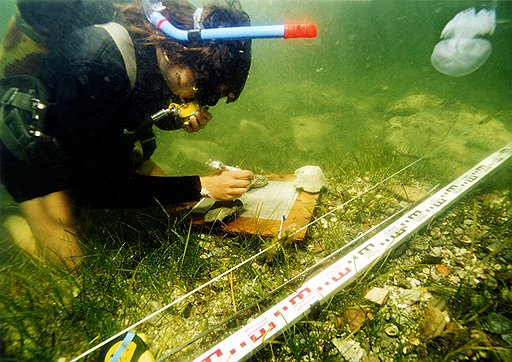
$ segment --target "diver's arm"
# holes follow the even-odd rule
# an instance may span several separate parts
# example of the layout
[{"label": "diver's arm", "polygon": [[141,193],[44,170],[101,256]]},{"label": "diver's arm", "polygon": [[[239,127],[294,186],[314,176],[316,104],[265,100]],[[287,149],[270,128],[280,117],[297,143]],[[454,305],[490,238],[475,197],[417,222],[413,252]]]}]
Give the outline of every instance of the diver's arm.
[{"label": "diver's arm", "polygon": [[174,177],[150,176],[128,173],[121,173],[104,177],[100,177],[94,180],[88,180],[87,188],[81,188],[79,193],[76,196],[80,201],[88,205],[99,207],[112,208],[131,208],[152,207],[162,205],[173,205],[185,202],[196,201],[201,198],[201,184],[199,176],[180,176]]},{"label": "diver's arm", "polygon": [[253,173],[247,170],[233,171],[222,170],[203,177],[195,176],[149,176],[137,174],[121,174],[100,179],[96,182],[88,182],[88,187],[77,196],[90,205],[99,207],[130,208],[151,207],[161,205],[173,205],[185,202],[196,201],[201,198],[201,189],[207,191],[209,196],[217,200],[234,200],[246,193]]}]

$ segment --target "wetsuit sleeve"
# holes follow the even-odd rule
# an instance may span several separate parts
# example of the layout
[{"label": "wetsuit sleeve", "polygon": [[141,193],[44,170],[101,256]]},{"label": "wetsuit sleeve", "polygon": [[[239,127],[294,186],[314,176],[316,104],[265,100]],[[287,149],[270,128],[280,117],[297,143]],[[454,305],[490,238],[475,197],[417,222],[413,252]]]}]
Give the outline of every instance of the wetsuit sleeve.
[{"label": "wetsuit sleeve", "polygon": [[80,193],[74,196],[82,202],[92,206],[110,208],[133,208],[150,207],[162,205],[166,206],[179,204],[185,202],[195,201],[200,199],[201,182],[198,176],[186,176],[168,177],[146,176],[134,174],[121,174],[116,176],[112,175],[107,178],[88,179],[88,187],[80,187]]},{"label": "wetsuit sleeve", "polygon": [[56,106],[48,109],[47,118],[48,133],[56,136],[63,148],[66,158],[66,167],[70,180],[70,191],[79,204],[101,207],[120,208],[134,208],[176,204],[200,199],[200,186],[199,176],[181,177],[154,177],[131,174],[132,166],[133,143],[127,142],[124,130],[133,117],[130,86],[122,58],[112,39],[103,29],[88,27],[76,31],[61,40],[55,52],[48,55],[48,62],[42,77],[49,86],[49,93]]}]

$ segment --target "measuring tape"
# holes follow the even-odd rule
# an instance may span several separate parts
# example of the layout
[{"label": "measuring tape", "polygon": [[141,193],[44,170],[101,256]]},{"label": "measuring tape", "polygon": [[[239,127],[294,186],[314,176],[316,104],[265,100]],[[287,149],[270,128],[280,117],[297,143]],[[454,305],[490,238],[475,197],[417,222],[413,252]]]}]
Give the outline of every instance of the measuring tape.
[{"label": "measuring tape", "polygon": [[313,307],[321,304],[350,283],[357,277],[362,274],[378,260],[402,243],[406,237],[422,227],[472,188],[486,176],[512,156],[512,142],[494,153],[467,172],[408,212],[377,234],[327,268],[310,279],[294,292],[248,324],[236,331],[228,337],[198,357],[195,361],[205,362],[224,361],[239,361],[248,357],[263,345],[265,341],[275,338],[310,312]]}]

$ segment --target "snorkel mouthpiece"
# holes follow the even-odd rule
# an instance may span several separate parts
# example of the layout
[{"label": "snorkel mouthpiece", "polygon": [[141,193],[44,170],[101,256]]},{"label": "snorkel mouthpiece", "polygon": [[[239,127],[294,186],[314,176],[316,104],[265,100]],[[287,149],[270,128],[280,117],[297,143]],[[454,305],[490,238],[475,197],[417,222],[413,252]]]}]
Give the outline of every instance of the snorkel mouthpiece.
[{"label": "snorkel mouthpiece", "polygon": [[273,38],[282,38],[286,39],[297,38],[315,38],[317,35],[317,28],[315,23],[285,24],[283,25],[251,26],[232,27],[207,29],[181,30],[175,27],[160,13],[165,8],[160,1],[150,0],[142,0],[142,3],[146,17],[155,27],[161,31],[168,37],[177,41],[186,42],[213,40],[221,39],[226,40]]}]

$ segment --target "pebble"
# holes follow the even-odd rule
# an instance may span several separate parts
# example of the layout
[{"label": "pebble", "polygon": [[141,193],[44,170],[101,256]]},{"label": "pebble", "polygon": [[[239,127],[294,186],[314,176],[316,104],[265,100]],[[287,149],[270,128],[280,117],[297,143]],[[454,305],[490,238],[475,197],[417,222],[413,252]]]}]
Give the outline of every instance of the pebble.
[{"label": "pebble", "polygon": [[334,338],[332,342],[346,361],[349,362],[360,362],[362,358],[365,353],[358,342],[350,339],[348,340],[343,340],[338,338]]},{"label": "pebble", "polygon": [[431,250],[433,255],[439,257],[441,257],[443,253],[443,248],[441,247],[432,247]]},{"label": "pebble", "polygon": [[439,227],[435,227],[431,229],[430,234],[432,237],[437,239],[441,237],[441,232]]},{"label": "pebble", "polygon": [[407,278],[410,284],[413,288],[417,287],[421,285],[421,282],[417,279],[409,277]]},{"label": "pebble", "polygon": [[410,203],[406,201],[400,201],[399,204],[401,208],[406,208],[410,206]]},{"label": "pebble", "polygon": [[395,213],[395,209],[391,207],[390,207],[385,210],[385,214],[389,216],[393,215]]},{"label": "pebble", "polygon": [[397,326],[393,324],[388,324],[385,328],[385,330],[384,330],[387,335],[391,337],[397,337],[399,333],[399,330]]},{"label": "pebble", "polygon": [[379,288],[375,287],[377,288],[373,288],[365,294],[365,299],[366,299],[375,303],[379,305],[384,305],[387,301],[389,297],[391,291],[385,288]]}]

